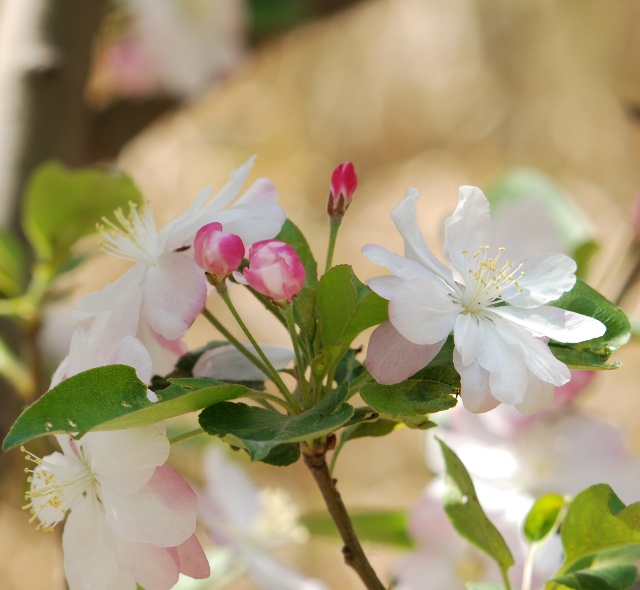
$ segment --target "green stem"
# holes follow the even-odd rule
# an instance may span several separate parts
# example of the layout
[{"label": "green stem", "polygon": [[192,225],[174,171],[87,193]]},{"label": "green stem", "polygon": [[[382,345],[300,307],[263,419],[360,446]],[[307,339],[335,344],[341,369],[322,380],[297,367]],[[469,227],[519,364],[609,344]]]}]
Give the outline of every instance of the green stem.
[{"label": "green stem", "polygon": [[334,250],[338,231],[342,221],[342,217],[330,217],[330,231],[327,254],[325,269],[325,274],[331,267]]},{"label": "green stem", "polygon": [[309,398],[309,388],[305,378],[305,366],[303,363],[298,337],[296,330],[292,307],[291,303],[289,303],[283,308],[287,326],[294,350],[296,358],[297,370],[298,379],[303,402],[306,410],[311,407],[311,401]]},{"label": "green stem", "polygon": [[3,340],[0,339],[0,375],[2,375],[12,384],[16,391],[26,399],[31,398],[35,391],[36,386],[34,379],[23,363],[16,357]]},{"label": "green stem", "polygon": [[[259,402],[263,401],[269,403],[267,402],[272,402],[277,404],[284,408],[288,413],[293,413],[293,409],[287,401],[280,398],[274,395],[264,392],[255,392],[245,396],[251,399],[254,399]],[[269,408],[273,409],[270,403]]]},{"label": "green stem", "polygon": [[374,380],[370,373],[365,369],[361,374],[352,381],[350,385],[349,398],[358,393],[362,385],[363,385]]},{"label": "green stem", "polygon": [[270,377],[287,400],[291,407],[295,413],[300,413],[301,410],[298,402],[293,396],[275,368],[269,360],[243,321],[232,303],[224,284],[217,288],[219,294],[229,309],[235,319],[253,346],[267,369],[266,374]]},{"label": "green stem", "polygon": [[175,436],[170,438],[169,439],[170,444],[173,445],[202,434],[205,434],[205,432],[202,428],[198,428]]},{"label": "green stem", "polygon": [[501,569],[501,574],[504,584],[506,590],[512,590],[508,576],[506,570]]}]

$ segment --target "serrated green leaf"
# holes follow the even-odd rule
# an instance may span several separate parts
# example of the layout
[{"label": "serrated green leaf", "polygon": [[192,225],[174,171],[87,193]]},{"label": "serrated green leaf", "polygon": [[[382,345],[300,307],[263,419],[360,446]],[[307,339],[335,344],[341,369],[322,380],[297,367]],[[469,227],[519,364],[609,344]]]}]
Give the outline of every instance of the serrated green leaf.
[{"label": "serrated green leaf", "polygon": [[530,544],[542,542],[551,534],[556,531],[559,525],[560,517],[565,504],[563,496],[556,494],[547,494],[537,499],[535,503],[529,512],[525,520],[523,529],[525,540]]},{"label": "serrated green leaf", "polygon": [[147,386],[137,378],[134,368],[123,365],[110,365],[89,370],[70,377],[49,391],[33,404],[25,409],[13,425],[3,443],[3,449],[7,450],[34,438],[48,434],[68,432],[76,433],[80,436],[91,430],[117,430],[150,424],[207,407],[219,402],[245,396],[252,391],[242,385],[222,383],[206,379],[177,379],[167,388],[157,392],[158,401],[154,403],[147,398]]},{"label": "serrated green leaf", "polygon": [[606,332],[603,336],[585,342],[569,345],[555,344],[562,347],[587,351],[607,357],[614,351],[628,342],[631,332],[629,320],[623,311],[578,278],[574,287],[560,298],[549,304],[557,307],[596,318],[606,325]]},{"label": "serrated green leaf", "polygon": [[388,301],[373,292],[355,276],[351,267],[347,265],[339,265],[330,269],[319,281],[317,297],[322,339],[325,349],[336,347],[344,351],[358,334],[370,327],[381,323],[387,319]]},{"label": "serrated green leaf", "polygon": [[[360,539],[367,542],[389,545],[405,549],[412,549],[415,545],[408,533],[408,516],[406,512],[398,511],[352,511],[350,517],[356,532]],[[340,538],[334,522],[327,513],[307,515],[301,518],[302,524],[314,535],[335,538]]]},{"label": "serrated green leaf", "polygon": [[[561,536],[565,555],[563,563],[555,577],[560,577],[577,569],[583,569],[583,561],[587,558],[595,558],[606,553],[608,561],[612,559],[611,551],[633,548],[640,549],[640,502],[628,506],[624,505],[607,484],[598,484],[588,488],[576,496],[570,504],[562,525]],[[618,553],[618,559],[638,557],[633,553]],[[618,563],[615,565],[630,565],[623,563]]]},{"label": "serrated green leaf", "polygon": [[349,421],[354,412],[353,407],[345,403],[348,392],[348,383],[333,391],[331,395],[310,410],[294,416],[287,416],[271,410],[237,403],[220,403],[214,407],[205,409],[199,416],[200,425],[209,434],[220,437],[231,445],[246,449],[253,460],[262,461],[277,446],[286,443],[296,443],[324,436],[334,431]]},{"label": "serrated green leaf", "polygon": [[72,170],[57,162],[47,162],[37,168],[30,178],[26,187],[22,217],[22,227],[36,253],[39,260],[50,264],[58,271],[69,256],[72,246],[81,238],[94,232],[96,225],[103,216],[109,216],[119,207],[128,208],[130,202],[138,204],[142,201],[140,193],[130,178],[122,174],[90,169],[80,169]]},{"label": "serrated green leaf", "polygon": [[636,581],[638,572],[634,565],[623,565],[590,569],[585,571],[579,571],[553,579],[553,581],[574,590],[626,590],[633,587]]},{"label": "serrated green leaf", "polygon": [[22,293],[26,283],[27,273],[26,259],[22,246],[14,236],[0,227],[0,296],[9,297],[15,297]]},{"label": "serrated green leaf", "polygon": [[506,577],[507,570],[515,563],[509,549],[500,533],[486,516],[480,504],[470,477],[465,467],[455,453],[441,440],[437,439],[443,452],[446,468],[446,484],[444,499],[445,510],[454,527],[460,535],[494,559]]}]

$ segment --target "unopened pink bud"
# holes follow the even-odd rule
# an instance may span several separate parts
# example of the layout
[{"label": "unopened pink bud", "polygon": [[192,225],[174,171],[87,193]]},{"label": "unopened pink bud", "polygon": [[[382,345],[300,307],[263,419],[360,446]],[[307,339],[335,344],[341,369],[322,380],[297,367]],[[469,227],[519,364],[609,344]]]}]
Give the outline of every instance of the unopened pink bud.
[{"label": "unopened pink bud", "polygon": [[253,244],[249,251],[249,267],[244,270],[243,275],[247,284],[260,293],[276,301],[291,301],[303,287],[305,282],[305,269],[298,255],[293,247],[283,242],[275,240],[264,240]]},{"label": "unopened pink bud", "polygon": [[342,217],[347,209],[352,199],[357,187],[357,178],[352,162],[346,162],[338,166],[333,172],[331,180],[330,191],[327,210],[331,217]]},{"label": "unopened pink bud", "polygon": [[234,234],[223,232],[221,223],[213,222],[204,226],[197,232],[194,242],[194,260],[206,273],[219,279],[227,276],[239,268],[245,253],[245,247],[240,237]]}]

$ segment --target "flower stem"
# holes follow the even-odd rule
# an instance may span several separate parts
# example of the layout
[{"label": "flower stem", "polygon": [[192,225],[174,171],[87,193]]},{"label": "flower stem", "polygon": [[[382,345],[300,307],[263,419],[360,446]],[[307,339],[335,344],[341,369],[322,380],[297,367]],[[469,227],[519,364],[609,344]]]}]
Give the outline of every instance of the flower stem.
[{"label": "flower stem", "polygon": [[309,397],[309,389],[306,381],[304,372],[305,370],[300,349],[299,341],[295,326],[295,322],[293,316],[293,309],[291,303],[290,303],[283,307],[284,314],[287,326],[294,350],[296,358],[297,372],[300,390],[305,409],[309,409],[311,405]]},{"label": "flower stem", "polygon": [[350,385],[349,398],[359,392],[361,386],[373,380],[373,378],[368,370],[364,370],[361,374],[352,381]]},{"label": "flower stem", "polygon": [[338,230],[340,226],[342,221],[342,216],[338,217],[330,217],[330,231],[327,254],[326,262],[325,267],[325,274],[331,267],[334,250],[337,237]]},{"label": "flower stem", "polygon": [[345,563],[354,569],[368,590],[386,590],[384,586],[366,557],[352,524],[345,506],[336,487],[336,481],[331,476],[327,467],[325,451],[324,447],[316,447],[316,452],[311,451],[311,454],[304,453],[304,460],[321,492],[328,510],[338,529],[344,544],[342,551]]},{"label": "flower stem", "polygon": [[169,439],[170,444],[173,445],[188,439],[192,438],[201,434],[205,434],[205,432],[201,427],[196,429],[192,430],[170,438]]},{"label": "flower stem", "polygon": [[240,327],[251,343],[264,364],[264,369],[262,369],[273,381],[284,396],[295,413],[300,413],[301,409],[299,403],[293,396],[278,372],[269,360],[241,318],[230,298],[225,284],[223,284],[217,288],[219,294],[227,306]]}]

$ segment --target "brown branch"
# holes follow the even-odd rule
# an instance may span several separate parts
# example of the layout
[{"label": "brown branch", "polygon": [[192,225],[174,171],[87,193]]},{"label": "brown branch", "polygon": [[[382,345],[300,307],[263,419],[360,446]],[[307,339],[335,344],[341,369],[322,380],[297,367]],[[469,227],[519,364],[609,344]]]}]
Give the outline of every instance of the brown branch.
[{"label": "brown branch", "polygon": [[368,590],[386,590],[367,558],[356,534],[346,508],[336,487],[336,481],[331,477],[326,461],[326,449],[322,447],[316,447],[317,452],[312,454],[304,454],[304,460],[315,480],[322,494],[328,510],[338,529],[344,544],[342,551],[345,563],[354,569]]}]

